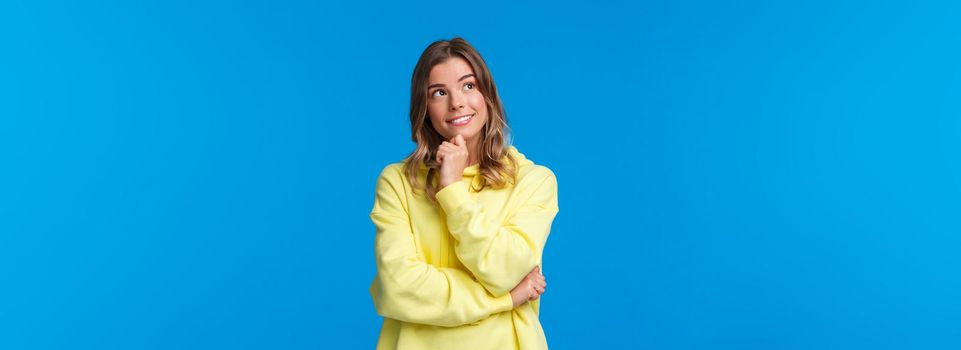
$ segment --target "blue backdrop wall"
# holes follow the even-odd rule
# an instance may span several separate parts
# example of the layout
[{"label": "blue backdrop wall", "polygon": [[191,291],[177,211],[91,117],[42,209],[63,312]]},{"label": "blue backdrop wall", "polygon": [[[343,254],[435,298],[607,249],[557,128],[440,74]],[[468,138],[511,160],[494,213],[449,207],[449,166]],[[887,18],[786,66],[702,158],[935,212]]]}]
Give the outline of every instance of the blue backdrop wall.
[{"label": "blue backdrop wall", "polygon": [[367,290],[374,275],[373,227],[368,218],[376,175],[384,165],[400,160],[412,149],[407,118],[410,73],[422,48],[436,39],[465,36],[485,55],[501,91],[517,147],[530,158],[553,169],[559,178],[561,209],[546,249],[545,272],[550,282],[541,317],[552,348],[749,349],[961,349],[961,156],[961,5],[957,2],[812,1],[808,2],[475,2],[455,3],[219,1],[55,2],[10,0],[0,5],[0,349],[208,349],[373,348],[380,324]]}]

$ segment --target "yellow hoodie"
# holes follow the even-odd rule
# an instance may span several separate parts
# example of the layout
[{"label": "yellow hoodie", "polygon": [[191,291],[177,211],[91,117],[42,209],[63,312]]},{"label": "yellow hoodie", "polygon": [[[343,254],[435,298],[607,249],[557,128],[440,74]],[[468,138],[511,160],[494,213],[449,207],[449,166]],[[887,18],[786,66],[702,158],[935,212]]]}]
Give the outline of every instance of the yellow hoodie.
[{"label": "yellow hoodie", "polygon": [[[541,264],[542,253],[553,219],[558,211],[556,178],[548,168],[533,163],[511,146],[509,150],[518,163],[517,183],[497,190],[488,187],[479,192],[471,191],[482,183],[478,165],[466,167],[462,180],[437,191],[437,205],[425,198],[422,191],[415,196],[404,173],[404,163],[393,163],[384,168],[377,181],[375,201],[370,216],[376,228],[375,249],[377,273],[370,290],[377,313],[385,317],[376,349],[547,349],[546,339],[538,319],[539,299],[513,309],[510,291],[536,266]],[[428,168],[421,164],[418,177],[423,181]]]}]

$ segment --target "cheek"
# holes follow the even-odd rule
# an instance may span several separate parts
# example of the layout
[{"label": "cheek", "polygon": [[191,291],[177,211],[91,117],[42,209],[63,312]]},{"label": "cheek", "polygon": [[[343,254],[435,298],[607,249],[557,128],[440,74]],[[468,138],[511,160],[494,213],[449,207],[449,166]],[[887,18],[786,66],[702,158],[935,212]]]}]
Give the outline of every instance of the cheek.
[{"label": "cheek", "polygon": [[477,111],[486,111],[486,106],[484,98],[482,94],[478,93],[471,95],[469,101],[471,108]]},{"label": "cheek", "polygon": [[479,102],[477,107],[474,108],[477,110],[479,116],[482,116],[482,118],[478,124],[478,127],[481,128],[489,122],[490,115],[486,105],[482,97]]},{"label": "cheek", "polygon": [[428,121],[431,125],[434,131],[436,131],[442,137],[446,139],[451,137],[453,135],[448,135],[447,125],[445,121],[445,115],[438,113],[433,113],[429,108],[428,113]]},{"label": "cheek", "polygon": [[428,104],[427,114],[430,121],[435,127],[435,129],[443,125],[445,118],[444,109],[438,107],[433,104]]},{"label": "cheek", "polygon": [[469,103],[471,108],[479,114],[485,116],[485,121],[488,114],[487,107],[484,99],[481,94],[474,94],[470,99]]}]

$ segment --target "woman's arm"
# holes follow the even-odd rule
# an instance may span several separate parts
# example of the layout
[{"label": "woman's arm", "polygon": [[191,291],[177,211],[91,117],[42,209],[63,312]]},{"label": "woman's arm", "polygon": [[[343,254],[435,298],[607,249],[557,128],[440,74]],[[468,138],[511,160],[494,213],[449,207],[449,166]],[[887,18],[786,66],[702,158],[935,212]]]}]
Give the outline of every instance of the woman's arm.
[{"label": "woman's arm", "polygon": [[556,178],[550,170],[542,166],[536,166],[519,185],[517,195],[525,201],[506,223],[495,222],[484,206],[471,198],[466,185],[460,180],[445,187],[435,195],[447,216],[448,229],[455,238],[455,253],[461,261],[493,295],[500,296],[506,294],[536,266],[540,264],[543,248],[550,231],[551,224],[558,211]]},{"label": "woman's arm", "polygon": [[377,182],[375,204],[370,216],[376,227],[375,250],[377,269],[377,275],[371,287],[371,292],[376,310],[382,316],[406,322],[452,327],[476,322],[496,313],[511,310],[514,304],[511,295],[494,296],[482,286],[467,272],[452,268],[438,268],[427,263],[418,256],[410,226],[409,217],[401,204],[398,190],[404,178],[398,170],[387,168],[380,176]]}]

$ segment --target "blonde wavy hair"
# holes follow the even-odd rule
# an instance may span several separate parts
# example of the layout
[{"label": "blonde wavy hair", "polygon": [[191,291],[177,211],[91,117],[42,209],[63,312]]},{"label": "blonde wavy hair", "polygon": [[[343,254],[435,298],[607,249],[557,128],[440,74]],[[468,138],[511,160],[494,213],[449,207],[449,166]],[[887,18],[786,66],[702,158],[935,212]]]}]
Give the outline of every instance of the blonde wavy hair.
[{"label": "blonde wavy hair", "polygon": [[[414,151],[406,158],[405,171],[407,178],[415,192],[426,191],[427,197],[432,201],[436,201],[435,195],[439,191],[438,174],[439,170],[435,160],[435,153],[440,144],[446,140],[433,127],[429,119],[427,106],[429,77],[431,69],[436,65],[444,62],[453,57],[460,57],[467,61],[473,70],[477,81],[477,85],[483,95],[488,112],[488,119],[481,131],[479,172],[483,179],[480,188],[471,188],[475,191],[480,191],[486,187],[498,189],[516,181],[517,161],[508,151],[509,144],[507,139],[509,130],[507,119],[494,82],[486,63],[477,50],[462,38],[456,37],[449,40],[440,40],[432,43],[424,50],[415,66],[411,82],[411,92],[410,115],[412,138],[416,145]],[[418,169],[422,163],[429,169],[423,182],[418,177]]]}]

